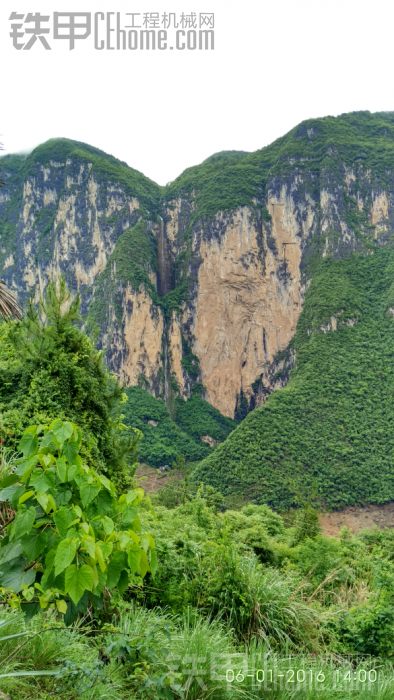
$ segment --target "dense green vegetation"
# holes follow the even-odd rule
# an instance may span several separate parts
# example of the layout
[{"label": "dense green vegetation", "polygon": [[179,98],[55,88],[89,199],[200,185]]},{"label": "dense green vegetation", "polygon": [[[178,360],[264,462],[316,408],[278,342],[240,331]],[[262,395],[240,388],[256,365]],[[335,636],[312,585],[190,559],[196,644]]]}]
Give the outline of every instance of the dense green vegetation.
[{"label": "dense green vegetation", "polygon": [[24,429],[29,425],[49,423],[56,418],[73,421],[83,430],[86,441],[83,446],[84,456],[91,465],[98,467],[118,483],[124,486],[130,481],[128,463],[134,459],[137,438],[136,434],[124,435],[125,429],[121,421],[122,392],[116,380],[104,366],[102,353],[96,351],[91,342],[79,329],[80,321],[78,296],[72,301],[63,279],[58,290],[53,283],[48,286],[46,296],[37,307],[31,302],[21,323],[0,323],[0,390],[1,436],[6,446],[15,449]]},{"label": "dense green vegetation", "polygon": [[[393,290],[394,252],[386,249],[367,256],[355,256],[337,261],[330,259],[323,260],[316,269],[308,291],[292,345],[296,352],[296,364],[289,383],[284,389],[271,395],[264,406],[253,411],[217,450],[199,466],[194,476],[197,482],[201,480],[218,488],[225,494],[242,493],[245,497],[268,503],[279,509],[296,503],[295,494],[299,491],[307,493],[316,481],[318,501],[330,508],[362,502],[383,503],[394,499],[394,440],[393,436],[394,350]],[[332,316],[337,322],[337,331],[326,330]]]},{"label": "dense green vegetation", "polygon": [[[223,440],[235,425],[205,403],[200,385],[188,401],[174,400],[174,418],[183,429],[170,419],[166,406],[139,387],[128,389],[124,397],[115,379],[102,367],[100,355],[79,328],[78,298],[72,304],[63,281],[58,289],[52,284],[38,308],[31,304],[23,321],[0,325],[2,437],[0,448],[0,625],[7,622],[8,640],[0,635],[1,689],[19,698],[82,700],[232,700],[271,697],[282,700],[306,697],[349,700],[390,700],[393,691],[394,597],[393,532],[369,530],[355,536],[343,529],[340,539],[326,538],[319,530],[318,515],[310,503],[280,515],[265,504],[241,504],[230,496],[224,497],[210,485],[191,486],[180,448],[198,444],[200,431]],[[386,445],[371,417],[373,407],[388,413],[390,334],[394,253],[384,251],[368,258],[353,258],[339,263],[324,261],[314,282],[315,292],[307,298],[295,340],[298,366],[287,389],[271,397],[264,410],[253,412],[217,449],[217,454],[240,433],[254,415],[261,415],[278,398],[298,391],[297,400],[333,395],[329,407],[340,427],[350,406],[358,406],[357,425],[377,454],[378,443]],[[121,440],[127,424],[138,429],[139,422],[165,439],[165,432],[185,479],[172,481],[150,501],[137,486],[127,466],[134,457],[140,431],[133,431],[129,454]],[[356,352],[363,376],[375,387],[354,396],[352,380],[359,370],[354,361],[347,381],[344,367],[352,352]],[[349,401],[338,414],[343,402],[329,367],[349,392]],[[318,329],[338,314],[338,331],[324,334]],[[284,413],[268,427],[276,438]],[[370,654],[369,661],[352,661],[354,654]],[[308,484],[310,502],[320,483]],[[364,423],[361,409],[372,401]],[[320,394],[315,390],[318,378],[325,383]],[[322,374],[310,358],[323,362]],[[283,672],[286,682],[276,682],[275,675]],[[147,424],[153,413],[159,425]],[[300,424],[296,430],[307,446]],[[335,439],[335,425],[327,428]],[[311,422],[315,410],[305,414]],[[55,674],[34,676],[46,670]],[[113,473],[115,485],[106,477]]]},{"label": "dense green vegetation", "polygon": [[99,275],[96,283],[93,300],[89,307],[88,318],[88,327],[92,322],[98,326],[105,327],[112,305],[117,315],[118,324],[121,325],[122,319],[122,300],[125,289],[129,283],[132,290],[139,290],[142,285],[155,304],[159,304],[159,296],[149,277],[149,272],[157,270],[157,244],[154,236],[144,220],[140,220],[136,225],[123,233],[119,238],[103,272]]},{"label": "dense green vegetation", "polygon": [[346,164],[353,168],[361,165],[365,170],[371,167],[374,178],[378,178],[382,184],[392,170],[394,155],[394,112],[374,113],[364,111],[345,114],[340,116],[306,120],[270,145],[250,154],[239,152],[223,152],[209,158],[201,164],[187,169],[164,190],[165,198],[169,201],[177,197],[182,192],[190,195],[194,191],[197,208],[194,218],[213,215],[220,210],[232,210],[240,206],[253,206],[254,197],[263,204],[268,179],[272,180],[276,176],[284,176],[296,167],[313,177],[310,183],[312,190],[319,187],[318,179],[324,171],[338,174],[338,162]]},{"label": "dense green vegetation", "polygon": [[200,440],[201,436],[209,436],[215,441],[221,442],[225,440],[230,433],[234,430],[237,425],[235,421],[223,415],[203,398],[204,388],[201,384],[196,384],[192,389],[191,396],[186,401],[180,397],[176,398],[175,419],[176,423],[187,433],[196,440]]},{"label": "dense green vegetation", "polygon": [[[90,602],[94,609],[102,609],[104,600],[103,590],[116,588],[122,593],[131,582],[139,584],[149,570],[154,574],[157,567],[157,555],[152,537],[141,533],[138,507],[144,496],[142,489],[133,489],[118,496],[114,484],[104,475],[89,467],[79,454],[83,439],[82,431],[73,423],[56,419],[49,425],[30,425],[23,435],[17,447],[23,456],[12,461],[12,467],[2,468],[0,487],[0,502],[8,502],[13,511],[0,547],[0,584],[3,589],[11,589],[12,593],[9,601],[12,607],[20,607],[23,599],[29,602],[26,614],[30,619],[40,608],[46,610],[51,602],[63,616],[67,625],[76,620],[79,611]],[[34,566],[39,560],[40,567],[37,571]]]},{"label": "dense green vegetation", "polygon": [[[124,414],[124,422],[134,428],[138,428],[143,434],[139,447],[139,457],[141,461],[156,467],[167,464],[171,466],[175,463],[178,456],[184,457],[187,462],[197,462],[212,452],[212,448],[201,440],[201,436],[208,435],[218,441],[223,441],[234,428],[236,424],[230,419],[223,416],[206,401],[201,397],[198,385],[187,401],[178,396],[175,400],[175,410],[174,421],[170,416],[167,406],[161,399],[157,399],[141,387],[131,387],[124,390],[129,400],[122,407]],[[158,425],[153,425],[147,421],[153,421]]]},{"label": "dense green vegetation", "polygon": [[[94,147],[87,144],[63,138],[55,138],[47,141],[33,150],[29,155],[7,155],[2,158],[3,169],[23,180],[28,174],[33,174],[35,168],[50,165],[50,162],[63,163],[77,159],[82,162],[91,165],[90,173],[99,177],[102,182],[116,182],[124,186],[125,192],[131,196],[137,197],[142,207],[152,211],[160,196],[161,188],[142,174],[116,158]],[[14,180],[10,179],[6,185],[12,185]]]},{"label": "dense green vegetation", "polygon": [[[168,321],[187,297],[186,269],[191,259],[190,241],[186,243],[174,271],[175,288],[161,299],[148,275],[157,269],[156,242],[147,222],[159,213],[160,189],[139,173],[91,147],[61,139],[46,143],[28,157],[15,156],[2,160],[10,184],[52,160],[83,159],[102,180],[123,183],[128,193],[141,199],[140,221],[120,235],[104,272],[99,276],[85,327],[64,283],[50,286],[37,308],[32,302],[22,322],[0,323],[0,690],[23,700],[105,700],[255,700],[272,696],[273,700],[392,700],[394,687],[394,531],[367,530],[355,535],[343,528],[339,539],[323,536],[316,507],[394,500],[394,249],[379,249],[368,236],[367,215],[358,210],[354,198],[344,196],[345,218],[362,242],[364,253],[340,260],[320,259],[322,240],[315,240],[304,262],[312,279],[289,351],[296,352],[288,386],[270,396],[264,406],[247,415],[247,396],[238,396],[236,422],[224,417],[204,400],[197,359],[183,337],[183,366],[194,383],[190,398],[183,400],[172,377],[170,407],[144,390],[147,380],[141,374],[139,386],[122,390],[82,328],[94,335],[113,309],[121,324],[121,294],[127,284],[144,288]],[[320,177],[343,177],[342,164],[372,170],[372,186],[390,178],[394,154],[394,113],[372,115],[365,112],[320,120],[308,120],[269,147],[255,153],[223,152],[188,170],[164,190],[168,202],[180,193],[195,194],[197,207],[188,224],[236,206],[253,204],[267,218],[263,203],[268,179],[303,169],[307,189],[318,192]],[[150,502],[134,482],[138,446],[138,459],[155,467],[166,463],[177,468]],[[18,196],[9,203],[0,233],[11,240]],[[53,224],[51,211],[36,216],[43,237]],[[52,672],[56,676],[19,676],[18,672]],[[200,439],[207,436],[220,445],[214,449]],[[367,662],[351,655],[372,655]]]},{"label": "dense green vegetation", "polygon": [[367,530],[354,537],[344,529],[340,539],[329,538],[307,528],[301,514],[282,518],[266,506],[245,506],[241,511],[227,510],[221,513],[211,501],[209,488],[200,488],[195,495],[185,493],[185,502],[175,508],[156,507],[154,516],[147,507],[141,510],[141,529],[153,533],[158,553],[158,567],[154,577],[147,573],[143,587],[131,585],[120,594],[114,586],[102,610],[67,630],[55,614],[35,617],[28,627],[6,607],[0,614],[0,620],[9,621],[9,633],[29,632],[25,643],[14,637],[7,646],[0,643],[0,657],[3,674],[21,668],[32,671],[57,669],[57,678],[2,678],[2,689],[22,699],[33,696],[45,700],[60,697],[72,700],[78,698],[127,700],[201,699],[234,700],[240,696],[250,700],[271,696],[279,700],[314,698],[350,700],[388,700],[392,697],[394,677],[392,661],[394,630],[392,535],[390,531]]},{"label": "dense green vegetation", "polygon": [[[176,461],[178,455],[184,456],[187,461],[195,462],[204,458],[212,450],[198,438],[194,439],[171,419],[168,409],[162,399],[157,399],[145,390],[139,387],[131,387],[124,390],[129,399],[123,407],[125,423],[140,430],[143,435],[139,448],[139,460],[155,467],[166,465],[172,466]],[[147,421],[154,421],[157,425],[151,424]]]}]

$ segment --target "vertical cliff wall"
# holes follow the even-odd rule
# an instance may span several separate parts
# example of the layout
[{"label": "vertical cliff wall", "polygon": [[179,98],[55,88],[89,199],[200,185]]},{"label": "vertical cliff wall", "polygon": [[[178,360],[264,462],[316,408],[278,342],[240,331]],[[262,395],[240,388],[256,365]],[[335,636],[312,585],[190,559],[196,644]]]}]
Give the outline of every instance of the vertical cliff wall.
[{"label": "vertical cliff wall", "polygon": [[371,254],[377,248],[391,246],[394,227],[394,115],[359,113],[305,122],[272,145],[253,154],[232,151],[214,155],[199,166],[191,167],[164,190],[126,165],[89,146],[63,140],[51,141],[35,150],[28,158],[14,156],[1,159],[6,186],[0,193],[0,260],[2,277],[17,291],[22,303],[30,293],[38,297],[51,277],[64,274],[74,294],[80,291],[86,331],[95,333],[109,365],[127,386],[138,385],[169,402],[176,393],[186,398],[196,382],[204,385],[206,399],[228,417],[263,403],[271,391],[284,385],[297,358],[291,344],[307,290],[319,259]]}]

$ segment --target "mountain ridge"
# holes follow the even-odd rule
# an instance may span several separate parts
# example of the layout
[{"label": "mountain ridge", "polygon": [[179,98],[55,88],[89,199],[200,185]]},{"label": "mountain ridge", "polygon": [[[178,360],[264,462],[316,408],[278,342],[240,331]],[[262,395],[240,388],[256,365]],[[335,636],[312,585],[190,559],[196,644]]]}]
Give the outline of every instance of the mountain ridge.
[{"label": "mountain ridge", "polygon": [[[191,167],[163,188],[117,159],[90,146],[67,140],[52,140],[34,150],[29,156],[4,156],[0,161],[6,185],[0,194],[0,261],[3,277],[23,302],[31,293],[37,297],[52,276],[64,274],[73,293],[81,295],[86,331],[96,338],[109,366],[127,387],[143,386],[153,397],[165,399],[173,416],[178,398],[187,402],[198,386],[202,397],[224,416],[240,421],[254,409],[263,413],[268,396],[298,380],[306,340],[299,331],[313,305],[310,294],[320,306],[317,329],[312,325],[309,333],[328,336],[334,324],[340,335],[342,322],[359,326],[363,294],[342,270],[331,270],[343,295],[343,310],[335,305],[321,293],[325,259],[339,263],[355,257],[370,261],[383,250],[382,269],[387,267],[394,234],[394,112],[372,114],[366,111],[305,121],[267,147],[251,153],[222,151]],[[241,426],[205,460],[196,473],[213,483],[228,445],[245,429]],[[257,497],[288,506],[296,496],[294,490],[281,500],[276,492],[258,493],[264,478],[253,466]],[[364,481],[357,498],[387,498],[378,488],[369,493]],[[235,489],[223,476],[224,489]],[[323,496],[335,499],[328,486]],[[339,489],[343,504],[348,491]],[[353,311],[347,316],[340,316],[348,306]],[[274,396],[267,402],[267,408],[278,399]],[[386,277],[381,283],[389,294]],[[201,436],[217,442],[213,435]]]}]

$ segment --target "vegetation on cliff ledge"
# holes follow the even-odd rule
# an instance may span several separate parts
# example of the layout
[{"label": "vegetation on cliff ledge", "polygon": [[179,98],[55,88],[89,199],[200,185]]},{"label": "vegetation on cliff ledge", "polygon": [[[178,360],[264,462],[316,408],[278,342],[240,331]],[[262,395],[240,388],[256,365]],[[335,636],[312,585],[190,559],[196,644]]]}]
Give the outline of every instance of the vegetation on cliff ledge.
[{"label": "vegetation on cliff ledge", "polygon": [[296,352],[296,363],[287,386],[271,395],[264,406],[251,412],[230,436],[196,469],[194,480],[211,484],[226,494],[239,493],[281,509],[297,505],[297,492],[308,493],[316,483],[318,501],[330,508],[357,503],[383,503],[394,499],[394,341],[394,250],[384,249],[367,256],[355,256],[337,261],[325,258],[318,266],[308,291],[292,345]]}]

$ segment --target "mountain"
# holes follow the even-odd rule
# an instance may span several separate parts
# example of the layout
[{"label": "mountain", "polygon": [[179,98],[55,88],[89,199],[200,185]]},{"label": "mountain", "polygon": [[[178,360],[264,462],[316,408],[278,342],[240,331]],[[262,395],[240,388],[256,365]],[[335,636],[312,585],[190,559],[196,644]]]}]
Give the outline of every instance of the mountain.
[{"label": "mountain", "polygon": [[[244,420],[230,435],[230,423],[220,438],[208,433],[197,435],[198,445],[222,443],[199,465],[195,475],[229,492],[239,492],[282,507],[295,502],[297,492],[314,488],[328,505],[367,500],[380,503],[393,497],[390,456],[390,385],[391,291],[392,237],[394,230],[394,113],[360,112],[305,121],[271,145],[253,153],[230,151],[215,154],[199,165],[189,168],[164,189],[119,161],[87,145],[60,139],[49,141],[26,157],[8,155],[0,160],[6,185],[0,192],[0,260],[4,280],[16,290],[21,301],[43,289],[51,275],[63,273],[74,292],[80,291],[86,329],[106,352],[107,363],[127,386],[139,386],[156,398],[162,398],[174,419],[180,399],[187,407],[196,390],[208,414],[211,407],[229,419]],[[384,378],[375,385],[378,367]]]}]

